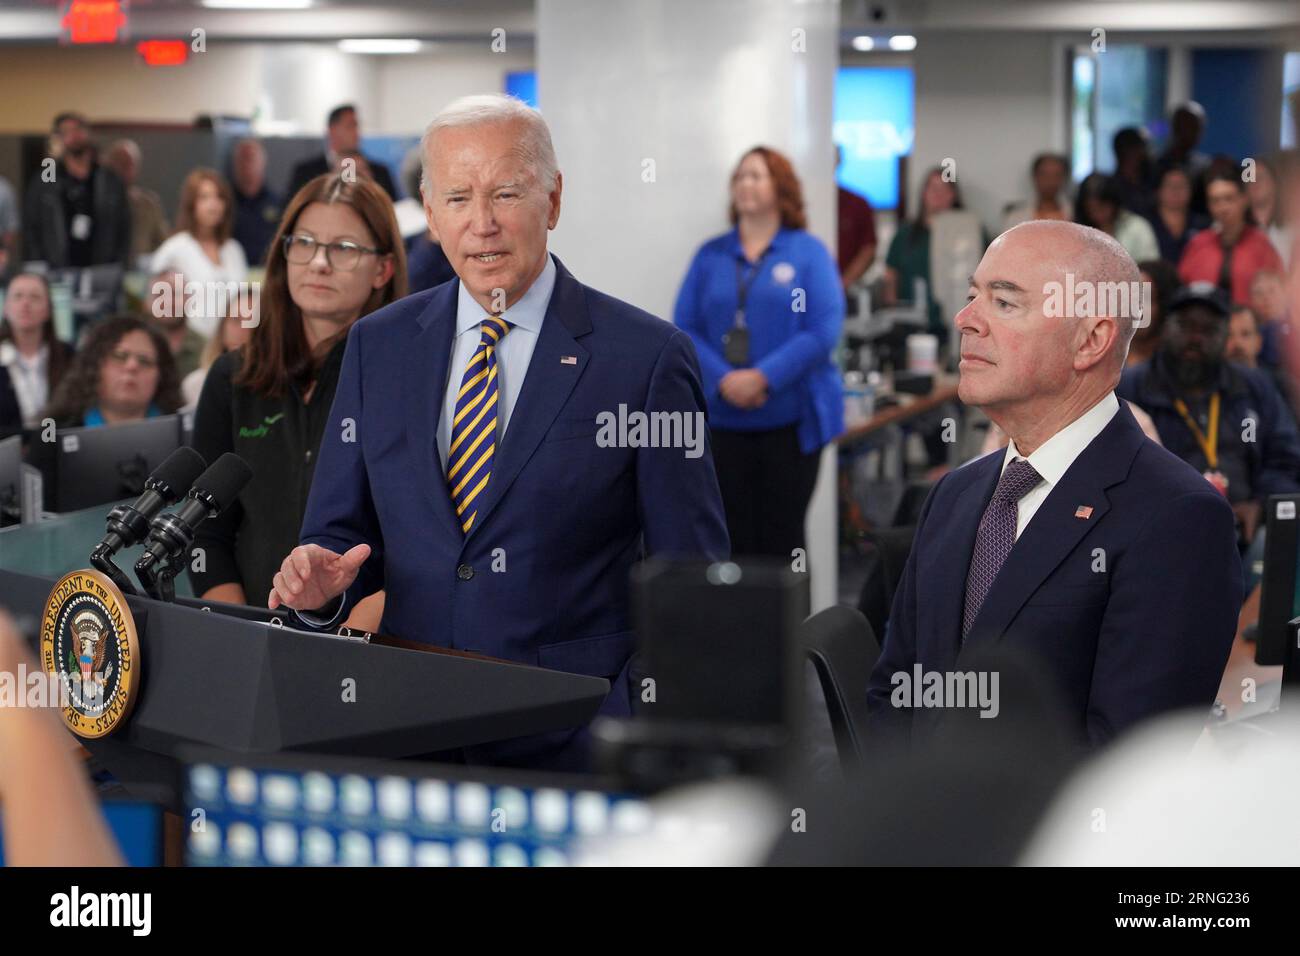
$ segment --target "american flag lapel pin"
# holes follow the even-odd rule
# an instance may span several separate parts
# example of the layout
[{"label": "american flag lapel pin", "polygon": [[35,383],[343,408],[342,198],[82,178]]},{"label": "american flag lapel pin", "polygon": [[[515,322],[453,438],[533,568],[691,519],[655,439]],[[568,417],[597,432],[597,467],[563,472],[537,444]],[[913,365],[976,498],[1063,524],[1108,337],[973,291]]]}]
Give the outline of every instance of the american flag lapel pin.
[{"label": "american flag lapel pin", "polygon": [[577,357],[565,355],[560,357],[560,363],[568,365],[577,365]]},{"label": "american flag lapel pin", "polygon": [[1093,507],[1080,505],[1077,508],[1074,514],[1075,517],[1086,520],[1090,518],[1093,512]]}]

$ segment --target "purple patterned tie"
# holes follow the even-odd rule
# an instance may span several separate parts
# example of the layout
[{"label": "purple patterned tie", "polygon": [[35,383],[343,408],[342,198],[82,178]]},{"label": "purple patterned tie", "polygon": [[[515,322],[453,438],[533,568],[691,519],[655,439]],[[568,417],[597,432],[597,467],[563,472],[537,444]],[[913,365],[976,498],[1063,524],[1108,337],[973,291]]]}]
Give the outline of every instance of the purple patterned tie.
[{"label": "purple patterned tie", "polygon": [[1018,518],[1018,501],[1041,481],[1041,477],[1025,459],[1015,458],[1006,468],[981,519],[966,583],[962,635],[964,642],[1003,563],[1015,543]]}]

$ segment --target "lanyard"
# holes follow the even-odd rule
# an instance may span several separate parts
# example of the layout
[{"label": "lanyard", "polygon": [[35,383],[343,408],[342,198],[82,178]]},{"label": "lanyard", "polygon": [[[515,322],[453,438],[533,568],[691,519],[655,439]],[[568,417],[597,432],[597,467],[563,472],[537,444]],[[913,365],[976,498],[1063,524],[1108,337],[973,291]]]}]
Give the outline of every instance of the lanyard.
[{"label": "lanyard", "polygon": [[1190,414],[1186,405],[1182,399],[1175,399],[1174,403],[1175,407],[1195,437],[1203,452],[1210,470],[1217,470],[1217,445],[1220,404],[1220,394],[1216,391],[1210,398],[1209,407],[1208,434],[1202,430]]},{"label": "lanyard", "polygon": [[749,290],[761,270],[762,264],[771,248],[769,244],[759,256],[757,260],[747,268],[742,268],[741,259],[736,260],[736,274],[738,306],[735,316],[734,327],[743,329],[746,325],[745,312]]}]

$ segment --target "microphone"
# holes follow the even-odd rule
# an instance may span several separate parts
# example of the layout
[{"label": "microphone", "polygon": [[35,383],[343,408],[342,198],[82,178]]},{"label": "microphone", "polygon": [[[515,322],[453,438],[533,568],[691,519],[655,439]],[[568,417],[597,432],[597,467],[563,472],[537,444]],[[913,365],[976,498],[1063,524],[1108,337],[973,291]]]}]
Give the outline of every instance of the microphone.
[{"label": "microphone", "polygon": [[151,521],[166,506],[176,503],[205,468],[206,463],[202,456],[192,448],[180,447],[165,459],[145,482],[145,490],[134,503],[115,506],[108,516],[106,534],[90,555],[91,565],[106,574],[127,594],[135,594],[135,589],[111,558],[123,548],[138,544],[147,537]]},{"label": "microphone", "polygon": [[151,522],[146,549],[134,566],[135,572],[147,592],[156,598],[170,600],[170,580],[180,568],[172,566],[189,550],[198,526],[205,520],[218,514],[235,502],[239,493],[252,477],[252,469],[243,459],[232,453],[225,453],[196,480],[186,499],[176,511],[160,514]]},{"label": "microphone", "polygon": [[145,490],[134,503],[118,505],[110,513],[107,520],[107,532],[101,544],[110,555],[142,541],[147,537],[151,521],[165,507],[176,503],[207,467],[207,463],[199,453],[190,447],[180,447],[165,459],[145,482]]}]

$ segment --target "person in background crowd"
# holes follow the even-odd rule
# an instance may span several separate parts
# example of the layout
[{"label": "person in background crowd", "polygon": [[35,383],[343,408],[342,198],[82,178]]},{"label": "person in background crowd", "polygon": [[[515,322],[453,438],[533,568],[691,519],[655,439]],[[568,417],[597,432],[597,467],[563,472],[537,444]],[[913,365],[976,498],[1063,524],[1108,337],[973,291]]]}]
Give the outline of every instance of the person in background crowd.
[{"label": "person in background crowd", "polygon": [[1003,231],[1027,221],[1042,219],[1070,221],[1074,216],[1074,206],[1065,192],[1069,181],[1069,163],[1065,156],[1054,153],[1040,153],[1031,163],[1031,175],[1035,198],[1024,203],[1014,206],[1005,213],[1003,224]]},{"label": "person in background crowd", "polygon": [[1300,491],[1300,437],[1292,415],[1270,377],[1258,370],[1236,365],[1225,359],[1229,309],[1223,294],[1208,283],[1182,288],[1168,307],[1161,346],[1153,360],[1125,369],[1116,393],[1146,410],[1155,422],[1163,445],[1198,471],[1229,499],[1241,531],[1242,543],[1250,543],[1260,523],[1263,502],[1267,495]]},{"label": "person in background crowd", "polygon": [[1250,368],[1259,368],[1258,358],[1262,345],[1262,336],[1256,315],[1248,305],[1238,304],[1232,306],[1230,310],[1227,336],[1225,344],[1225,359]]},{"label": "person in background crowd", "polygon": [[[320,175],[338,171],[344,154],[355,154],[360,150],[361,134],[356,108],[350,104],[344,104],[333,109],[328,116],[326,136],[326,153],[298,164],[293,171],[289,182],[288,196],[295,196],[306,183]],[[396,191],[389,172],[383,164],[367,162],[372,169],[372,178],[388,195],[391,201],[397,199]]]},{"label": "person in background crowd", "polygon": [[134,316],[116,316],[91,327],[67,372],[55,390],[43,417],[53,418],[58,427],[113,425],[176,412],[180,408],[179,379],[167,342],[159,332],[143,320]]},{"label": "person in background crowd", "polygon": [[1269,377],[1286,403],[1288,408],[1295,408],[1296,389],[1288,378],[1280,369],[1260,364],[1259,358],[1263,343],[1262,329],[1258,317],[1249,305],[1239,304],[1232,307],[1229,319],[1228,335],[1225,348],[1225,355],[1228,360],[1251,369],[1259,369]]},{"label": "person in background crowd", "polygon": [[1254,179],[1246,185],[1252,221],[1268,237],[1284,267],[1289,263],[1293,239],[1292,232],[1285,220],[1283,205],[1279,192],[1279,181],[1276,168],[1272,162],[1264,159],[1256,159]]},{"label": "person in background crowd", "polygon": [[0,323],[0,439],[39,424],[41,412],[70,364],[73,350],[56,336],[52,322],[50,292],[47,279],[43,275],[23,272],[12,277],[5,294],[3,319]]},{"label": "person in background crowd", "polygon": [[18,266],[18,259],[20,219],[17,200],[11,183],[4,177],[0,175],[0,277],[3,277],[9,268]]},{"label": "person in background crowd", "polygon": [[1175,166],[1165,169],[1160,175],[1156,193],[1156,205],[1148,219],[1153,229],[1159,248],[1160,257],[1175,267],[1179,264],[1188,241],[1196,234],[1210,225],[1209,217],[1191,211],[1192,185],[1187,173],[1182,167]]},{"label": "person in background crowd", "polygon": [[152,274],[167,272],[181,273],[188,283],[197,284],[205,291],[201,301],[186,310],[186,318],[190,326],[206,338],[213,334],[224,313],[207,315],[208,291],[215,284],[243,283],[247,278],[248,267],[242,246],[232,238],[234,211],[233,192],[222,176],[212,168],[200,167],[190,172],[183,183],[178,207],[177,230],[154,254],[150,270]]},{"label": "person in background crowd", "polygon": [[[84,427],[112,426],[174,413],[180,408],[179,378],[166,340],[152,324],[135,316],[116,316],[91,326],[41,417],[52,419],[58,429]],[[41,440],[32,439],[27,448],[28,462],[42,472],[45,510],[54,510],[56,442],[42,433]]]},{"label": "person in background crowd", "polygon": [[[838,208],[838,264],[842,285],[846,291],[864,276],[874,262],[877,246],[874,211],[866,198],[837,184]],[[842,147],[836,145],[836,169],[842,165],[843,157]]]},{"label": "person in background crowd", "polygon": [[251,327],[246,326],[237,309],[232,308],[224,318],[216,333],[204,346],[196,368],[187,374],[182,381],[181,388],[182,396],[185,406],[193,408],[197,406],[208,371],[217,359],[228,352],[236,351],[245,345],[251,338]]},{"label": "person in background crowd", "polygon": [[1174,108],[1170,117],[1170,139],[1165,150],[1157,160],[1157,168],[1162,174],[1165,169],[1177,167],[1185,172],[1192,187],[1191,210],[1203,215],[1208,213],[1204,185],[1204,177],[1210,166],[1210,157],[1197,149],[1206,124],[1206,115],[1202,106],[1194,101],[1188,101]]},{"label": "person in background crowd", "polygon": [[[835,263],[821,242],[807,232],[801,185],[787,157],[762,145],[745,153],[732,174],[730,216],[734,229],[708,241],[696,252],[675,302],[674,323],[692,338],[700,360],[714,458],[733,554],[791,558],[794,549],[804,547],[804,521],[818,473],[822,447],[843,430],[842,384],[831,355],[839,339],[844,316],[844,298]],[[806,309],[791,306],[793,289],[805,290]]]},{"label": "person in background crowd", "polygon": [[925,284],[929,303],[929,332],[937,336],[941,345],[947,341],[949,335],[948,326],[933,295],[930,271],[930,229],[932,218],[947,210],[963,208],[959,187],[955,180],[948,181],[942,168],[932,167],[923,179],[915,217],[899,226],[892,240],[886,256],[885,280],[882,292],[882,304],[889,307],[901,300],[912,301],[916,279]]},{"label": "person in background crowd", "polygon": [[1141,216],[1123,208],[1123,196],[1114,177],[1094,172],[1083,180],[1078,191],[1075,222],[1098,229],[1116,239],[1136,262],[1157,258],[1161,255],[1151,224]]},{"label": "person in background crowd", "polygon": [[266,153],[259,141],[249,138],[236,143],[231,155],[231,171],[235,208],[232,236],[242,247],[247,263],[256,268],[264,263],[267,250],[279,224],[283,208],[283,199],[266,185]]},{"label": "person in background crowd", "polygon": [[249,462],[254,474],[236,504],[201,526],[194,544],[205,549],[206,569],[190,572],[195,594],[207,599],[264,606],[283,557],[296,547],[324,429],[333,402],[349,329],[359,318],[407,294],[405,255],[390,201],[376,183],[360,178],[351,183],[338,174],[318,176],[292,198],[269,252],[260,302],[260,320],[246,346],[218,357],[208,372],[195,415],[193,445],[209,462],[231,450]]},{"label": "person in background crowd", "polygon": [[[404,232],[408,259],[408,284],[410,295],[431,288],[457,277],[440,244],[434,238],[425,218],[424,209],[421,200],[421,167],[418,147],[414,152],[415,163],[404,163],[405,178],[403,184],[411,196],[417,197],[413,204],[419,208],[420,224],[418,233],[412,236]],[[403,207],[409,200],[401,200],[395,206],[395,213],[400,227],[404,220]]]},{"label": "person in background crowd", "polygon": [[1233,302],[1249,302],[1252,278],[1262,269],[1284,272],[1280,258],[1265,234],[1249,222],[1249,208],[1245,185],[1236,172],[1217,171],[1210,174],[1206,183],[1206,192],[1214,228],[1201,231],[1188,242],[1179,266],[1179,274],[1184,283],[1208,282],[1223,290]]},{"label": "person in background crowd", "polygon": [[105,163],[119,178],[126,188],[131,212],[132,232],[130,265],[134,267],[142,257],[152,253],[167,237],[170,230],[161,200],[157,193],[138,185],[137,180],[142,162],[142,155],[138,144],[129,139],[119,139],[110,146],[105,158]]},{"label": "person in background crowd", "polygon": [[1116,161],[1115,180],[1123,208],[1142,216],[1149,217],[1154,207],[1153,186],[1154,168],[1150,155],[1148,139],[1144,130],[1138,127],[1126,127],[1117,131],[1113,138],[1113,149]]},{"label": "person in background crowd", "polygon": [[53,180],[48,182],[40,171],[34,175],[27,188],[23,220],[24,240],[23,257],[29,261],[43,261],[51,268],[78,268],[106,264],[129,265],[132,237],[130,205],[124,184],[111,170],[97,162],[87,123],[79,113],[63,112],[54,119],[50,147],[56,163]]},{"label": "person in background crowd", "polygon": [[1158,348],[1162,333],[1165,305],[1171,301],[1180,284],[1175,267],[1162,258],[1138,262],[1141,282],[1150,284],[1151,294],[1151,315],[1143,317],[1144,321],[1136,327],[1129,348],[1126,364],[1133,365],[1149,360]]},{"label": "person in background crowd", "polygon": [[1282,367],[1285,350],[1283,342],[1291,337],[1291,328],[1287,312],[1286,278],[1283,274],[1274,270],[1264,269],[1257,272],[1251,283],[1249,303],[1259,322],[1262,339],[1260,362],[1267,367],[1278,368]]},{"label": "person in background crowd", "polygon": [[189,326],[186,314],[185,286],[186,280],[184,274],[172,272],[155,275],[150,281],[144,301],[144,317],[160,331],[166,340],[176,365],[178,377],[184,378],[199,367],[200,359],[208,340]]}]

